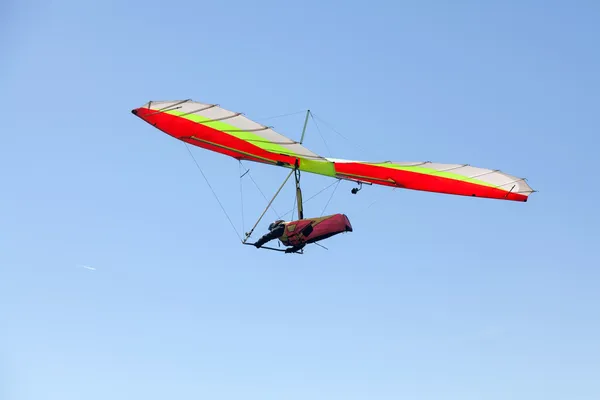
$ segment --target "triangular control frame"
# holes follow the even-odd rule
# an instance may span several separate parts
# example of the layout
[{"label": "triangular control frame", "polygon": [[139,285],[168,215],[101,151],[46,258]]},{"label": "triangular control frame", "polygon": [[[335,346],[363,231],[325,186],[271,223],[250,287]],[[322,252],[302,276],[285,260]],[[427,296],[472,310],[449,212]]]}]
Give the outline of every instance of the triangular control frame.
[{"label": "triangular control frame", "polygon": [[[294,167],[290,172],[274,195],[250,231],[245,233],[245,237],[242,243],[246,245],[255,245],[252,243],[248,243],[248,240],[270,207],[273,202],[277,197],[293,173],[294,174],[296,191],[296,198],[298,215],[298,219],[304,219],[303,208],[302,192],[300,184],[300,177],[301,175],[299,167],[299,160],[296,159]],[[306,116],[300,142],[298,143],[302,144],[304,138],[310,113],[310,110],[307,110]],[[264,249],[276,251],[285,252],[285,250],[266,246],[262,246],[261,249]],[[303,254],[303,249],[302,249],[296,253]]]}]

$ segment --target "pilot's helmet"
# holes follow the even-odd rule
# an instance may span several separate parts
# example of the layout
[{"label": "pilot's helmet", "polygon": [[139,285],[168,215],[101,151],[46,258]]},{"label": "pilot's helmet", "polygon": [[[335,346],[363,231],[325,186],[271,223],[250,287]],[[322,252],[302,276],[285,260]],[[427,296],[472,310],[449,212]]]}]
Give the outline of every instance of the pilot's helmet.
[{"label": "pilot's helmet", "polygon": [[270,224],[268,228],[270,232],[271,231],[274,230],[277,226],[284,222],[283,220],[276,220]]}]

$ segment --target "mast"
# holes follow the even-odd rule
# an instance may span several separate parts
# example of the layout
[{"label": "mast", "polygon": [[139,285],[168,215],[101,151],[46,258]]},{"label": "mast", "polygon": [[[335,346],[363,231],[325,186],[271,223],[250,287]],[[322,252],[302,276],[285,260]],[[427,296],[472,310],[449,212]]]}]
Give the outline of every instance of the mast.
[{"label": "mast", "polygon": [[[295,167],[294,170],[295,174],[296,192],[296,196],[298,211],[298,219],[304,219],[303,210],[303,206],[302,193],[300,185],[300,172],[298,163],[298,159],[296,159]],[[302,132],[300,142],[298,143],[302,144],[305,136],[308,121],[310,114],[310,109],[307,111]]]},{"label": "mast", "polygon": [[304,126],[302,131],[301,138],[299,143],[302,145],[305,134],[309,117],[310,115],[310,110],[307,110],[306,117],[305,116]]}]

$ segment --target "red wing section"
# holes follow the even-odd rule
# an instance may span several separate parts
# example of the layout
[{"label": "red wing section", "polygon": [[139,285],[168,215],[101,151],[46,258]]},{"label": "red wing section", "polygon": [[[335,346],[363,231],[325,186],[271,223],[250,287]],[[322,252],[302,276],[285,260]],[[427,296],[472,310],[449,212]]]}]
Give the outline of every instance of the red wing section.
[{"label": "red wing section", "polygon": [[522,180],[511,182],[501,186],[484,185],[487,182],[464,179],[459,179],[414,171],[390,168],[384,165],[374,165],[366,163],[350,162],[340,162],[335,164],[336,173],[341,176],[387,186],[424,191],[467,196],[509,200],[526,202],[530,192],[522,193],[509,189],[516,184],[520,185]]}]

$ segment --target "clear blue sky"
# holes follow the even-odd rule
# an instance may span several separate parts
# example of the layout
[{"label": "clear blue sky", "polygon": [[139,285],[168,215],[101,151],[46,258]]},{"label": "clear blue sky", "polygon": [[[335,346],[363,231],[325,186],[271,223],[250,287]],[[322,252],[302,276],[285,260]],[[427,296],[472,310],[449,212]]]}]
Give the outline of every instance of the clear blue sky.
[{"label": "clear blue sky", "polygon": [[[0,135],[0,398],[12,400],[181,399],[327,399],[588,400],[600,398],[600,259],[598,255],[598,107],[600,103],[598,3],[592,1],[414,2],[251,2],[79,1],[33,2],[8,0],[0,5]],[[353,185],[342,182],[326,211],[348,213],[356,231],[328,240],[329,251],[315,247],[302,256],[286,256],[241,245],[182,144],[131,115],[130,110],[150,100],[187,99],[214,102],[257,119],[310,108],[349,140],[320,125],[326,146],[311,122],[305,143],[311,150],[341,158],[468,163],[526,177],[538,192],[525,204],[368,187],[355,197],[349,193]],[[237,161],[196,148],[193,152],[240,231],[242,227]],[[272,194],[287,171],[246,163],[261,189]],[[246,229],[261,211],[264,201],[247,176],[244,183]],[[267,120],[284,134],[299,138],[303,115]],[[326,185],[328,179],[302,175],[306,198]],[[306,204],[306,214],[320,214],[330,191]],[[280,213],[293,206],[290,187],[275,205]],[[275,215],[270,213],[258,228],[263,232]]]}]

